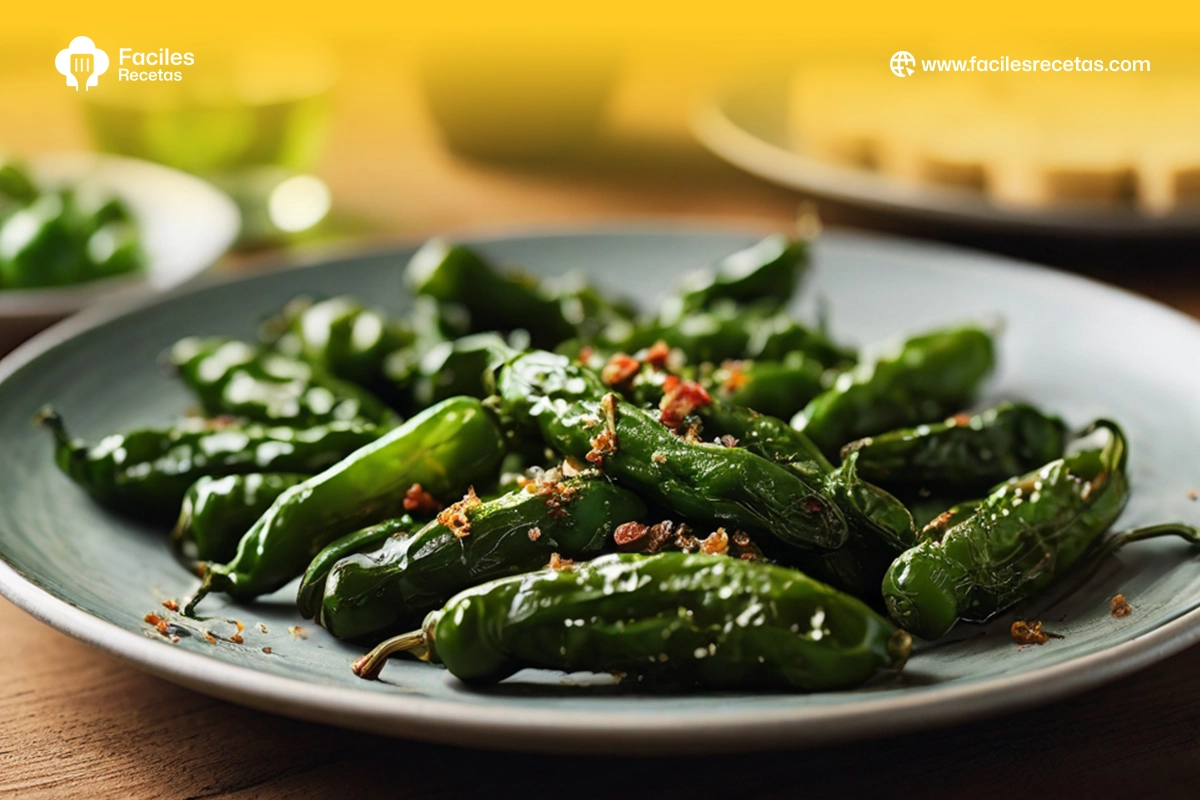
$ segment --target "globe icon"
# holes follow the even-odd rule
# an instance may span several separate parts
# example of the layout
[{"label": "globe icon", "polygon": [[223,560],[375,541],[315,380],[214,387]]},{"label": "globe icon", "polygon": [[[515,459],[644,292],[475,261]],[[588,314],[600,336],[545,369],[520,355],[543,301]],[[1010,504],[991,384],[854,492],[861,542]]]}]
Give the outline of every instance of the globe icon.
[{"label": "globe icon", "polygon": [[910,76],[913,74],[916,63],[915,57],[909,52],[901,50],[895,53],[890,60],[890,69],[894,75],[901,78]]}]

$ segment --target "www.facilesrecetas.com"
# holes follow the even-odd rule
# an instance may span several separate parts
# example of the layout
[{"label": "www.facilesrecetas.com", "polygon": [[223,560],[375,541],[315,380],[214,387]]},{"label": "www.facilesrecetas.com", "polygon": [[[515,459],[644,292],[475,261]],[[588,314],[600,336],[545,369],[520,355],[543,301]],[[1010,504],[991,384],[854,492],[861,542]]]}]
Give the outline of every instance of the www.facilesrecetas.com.
[{"label": "www.facilesrecetas.com", "polygon": [[986,59],[973,56],[969,59],[922,59],[920,63],[924,72],[1014,72],[1049,73],[1072,72],[1086,73],[1139,72],[1151,72],[1151,62],[1147,59],[1085,59],[1077,57],[1072,59],[1021,59],[1006,57]]}]

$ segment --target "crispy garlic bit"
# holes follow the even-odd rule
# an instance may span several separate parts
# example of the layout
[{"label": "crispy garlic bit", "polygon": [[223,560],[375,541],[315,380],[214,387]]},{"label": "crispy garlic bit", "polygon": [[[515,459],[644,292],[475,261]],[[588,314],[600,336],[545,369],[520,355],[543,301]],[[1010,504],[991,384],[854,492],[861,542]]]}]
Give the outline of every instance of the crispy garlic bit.
[{"label": "crispy garlic bit", "polygon": [[469,511],[481,505],[482,501],[477,496],[472,485],[468,490],[467,494],[459,501],[439,513],[436,518],[438,524],[450,529],[457,538],[463,538],[469,535],[471,524],[467,515]]}]

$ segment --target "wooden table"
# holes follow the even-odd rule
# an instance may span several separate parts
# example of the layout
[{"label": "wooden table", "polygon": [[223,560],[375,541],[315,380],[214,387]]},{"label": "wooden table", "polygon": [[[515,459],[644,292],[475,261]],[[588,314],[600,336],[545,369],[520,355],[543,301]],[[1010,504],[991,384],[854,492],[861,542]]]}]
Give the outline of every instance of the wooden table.
[{"label": "wooden table", "polygon": [[[1167,794],[1195,796],[1200,763],[1200,646],[1101,689],[1047,707],[989,721],[882,741],[789,753],[620,761],[496,754],[385,739],[280,718],[230,705],[145,675],[54,632],[0,599],[0,795],[93,797],[352,797],[415,796],[624,797],[640,791],[658,797],[792,797],[825,793],[855,796],[1009,797],[1024,794],[1158,797]],[[797,196],[740,174],[688,143],[678,127],[658,130],[616,125],[614,133],[574,160],[536,167],[503,167],[458,160],[441,150],[410,89],[401,85],[390,103],[348,92],[339,95],[338,121],[323,165],[342,209],[394,234],[417,237],[448,228],[678,216],[726,225],[748,217],[785,229],[796,209]],[[1076,243],[989,240],[985,243],[1093,272],[1200,316],[1200,280],[1193,246],[1112,248]],[[830,209],[834,221],[863,221],[841,209]],[[893,228],[895,221],[869,220]]]}]

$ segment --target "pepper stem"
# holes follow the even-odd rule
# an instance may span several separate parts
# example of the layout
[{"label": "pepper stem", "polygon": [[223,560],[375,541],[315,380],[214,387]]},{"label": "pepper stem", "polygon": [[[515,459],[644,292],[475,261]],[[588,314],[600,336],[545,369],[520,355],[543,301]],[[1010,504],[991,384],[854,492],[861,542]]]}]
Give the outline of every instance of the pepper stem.
[{"label": "pepper stem", "polygon": [[1103,559],[1127,545],[1139,541],[1166,536],[1177,536],[1194,545],[1200,544],[1200,528],[1195,527],[1180,523],[1165,523],[1135,529],[1115,536],[1105,542],[1095,556],[1097,560]]},{"label": "pepper stem", "polygon": [[[428,651],[428,639],[426,633],[421,629],[396,636],[383,642],[353,663],[352,670],[357,676],[366,680],[377,680],[388,658],[397,653],[411,651]],[[417,652],[418,657],[423,652]]]},{"label": "pepper stem", "polygon": [[68,446],[73,443],[67,431],[61,415],[51,406],[43,406],[34,417],[34,423],[39,426],[48,428],[59,443]]},{"label": "pepper stem", "polygon": [[216,568],[208,565],[204,574],[201,585],[185,605],[183,612],[185,616],[195,618],[195,608],[207,595],[214,591],[223,591],[234,584],[224,573],[218,572]]}]

